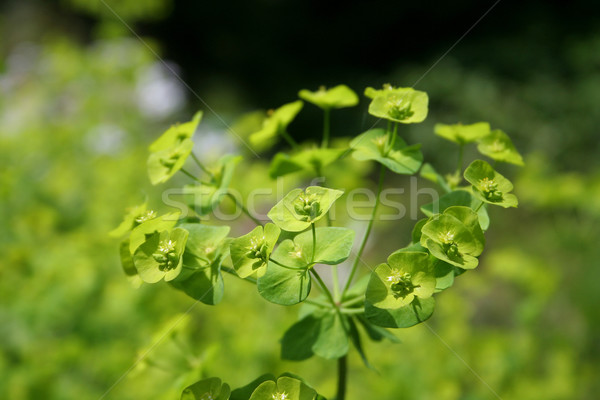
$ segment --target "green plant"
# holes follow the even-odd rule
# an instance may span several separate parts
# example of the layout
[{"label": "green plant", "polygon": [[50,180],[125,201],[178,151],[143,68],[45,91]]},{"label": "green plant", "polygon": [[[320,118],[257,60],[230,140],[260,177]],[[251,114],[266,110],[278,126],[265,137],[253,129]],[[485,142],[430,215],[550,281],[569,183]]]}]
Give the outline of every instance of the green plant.
[{"label": "green plant", "polygon": [[[136,285],[164,280],[173,287],[206,304],[214,305],[221,301],[224,291],[223,272],[255,284],[260,295],[270,302],[286,306],[303,303],[301,318],[286,331],[281,341],[281,354],[284,359],[303,360],[315,355],[338,360],[338,400],[345,399],[347,374],[346,357],[351,345],[358,351],[367,366],[368,360],[361,343],[364,336],[376,341],[397,339],[388,329],[407,328],[426,321],[433,313],[435,305],[434,295],[452,286],[455,277],[477,266],[485,244],[484,232],[490,226],[486,206],[517,207],[517,199],[511,192],[513,185],[485,161],[475,160],[463,171],[463,152],[466,145],[477,142],[479,151],[496,162],[524,163],[507,135],[483,123],[468,125],[435,125],[436,134],[459,145],[457,169],[444,177],[424,161],[419,145],[408,145],[398,134],[401,124],[422,122],[428,114],[428,98],[426,93],[409,88],[395,88],[387,84],[380,90],[366,88],[365,95],[370,98],[369,113],[387,122],[387,128],[370,129],[351,140],[347,146],[330,148],[330,110],[358,105],[358,96],[345,85],[326,90],[301,91],[298,96],[324,110],[323,139],[319,147],[298,143],[286,130],[304,105],[299,99],[269,113],[249,139],[259,149],[268,151],[281,137],[292,147],[292,154],[278,153],[273,156],[269,171],[272,178],[299,172],[322,176],[324,168],[342,161],[351,154],[355,160],[380,163],[380,171],[374,207],[356,253],[352,255],[355,233],[351,228],[335,226],[329,210],[343,198],[344,191],[322,185],[291,189],[266,215],[272,222],[263,224],[228,188],[240,157],[225,155],[212,167],[204,165],[192,151],[192,137],[202,117],[200,112],[189,122],[171,127],[149,147],[148,170],[152,184],[165,183],[179,171],[195,182],[183,188],[187,207],[183,217],[177,212],[159,216],[144,203],[133,208],[112,235],[121,238],[121,257],[124,271]],[[416,223],[406,246],[394,252],[368,274],[354,280],[374,224],[387,169],[397,174],[410,175],[420,172],[422,177],[439,185],[443,193],[437,200],[420,208],[426,217]],[[184,389],[181,399],[308,400],[322,397],[298,376],[287,373],[278,377],[263,375],[244,387],[233,391],[218,378],[204,379]],[[214,211],[227,195],[257,226],[244,236],[229,238],[229,225],[209,225],[202,219]],[[337,266],[352,256],[353,262],[346,283],[342,286],[338,278]],[[330,265],[332,277],[331,291],[315,268],[317,264]],[[190,156],[202,172],[198,175],[183,167]],[[321,294],[309,296],[313,285],[318,286]]]}]

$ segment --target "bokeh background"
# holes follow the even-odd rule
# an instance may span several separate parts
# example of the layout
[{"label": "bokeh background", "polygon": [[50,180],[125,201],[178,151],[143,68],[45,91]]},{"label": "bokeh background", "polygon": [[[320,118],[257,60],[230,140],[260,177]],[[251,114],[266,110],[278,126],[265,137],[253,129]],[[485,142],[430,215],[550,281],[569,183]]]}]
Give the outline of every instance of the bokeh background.
[{"label": "bokeh background", "polygon": [[[120,222],[125,209],[148,198],[159,208],[161,190],[184,183],[186,177],[157,188],[150,187],[145,170],[146,148],[169,124],[189,119],[197,108],[206,112],[196,137],[198,152],[209,161],[217,153],[238,152],[247,158],[233,184],[243,192],[264,182],[268,157],[255,158],[226,127],[247,111],[273,108],[295,99],[298,89],[345,83],[357,91],[388,82],[429,92],[431,113],[425,123],[404,130],[409,143],[422,142],[426,159],[443,171],[452,168],[456,159],[453,147],[433,135],[433,124],[484,121],[507,132],[525,157],[525,168],[503,167],[502,172],[513,180],[521,203],[519,209],[493,210],[487,248],[478,269],[459,278],[453,288],[438,295],[436,311],[428,324],[396,332],[402,344],[380,343],[366,346],[376,371],[365,369],[355,352],[351,353],[349,399],[595,399],[600,391],[600,148],[600,3],[588,1],[501,1],[473,27],[495,2],[458,0],[451,2],[348,1],[342,2],[305,1],[79,0],[13,0],[0,3],[0,392],[2,399],[176,399],[183,386],[202,376],[219,376],[237,388],[264,372],[301,374],[327,397],[335,393],[334,361],[315,359],[300,363],[280,361],[278,341],[299,311],[262,302],[252,286],[227,275],[225,300],[214,308],[198,304],[158,346],[158,338],[194,304],[192,300],[162,284],[133,289],[120,269],[116,242],[106,234]],[[377,225],[365,258],[374,264],[407,241],[412,220]],[[334,114],[333,136],[355,136],[372,125],[363,97],[358,108]],[[373,186],[371,170],[364,167],[329,171],[332,181],[344,187]],[[308,104],[289,132],[304,139],[320,135],[320,114]],[[232,231],[238,235],[252,227],[242,217]],[[389,179],[387,185],[401,187],[406,181]],[[287,180],[289,186],[301,183],[301,177]],[[142,354],[144,361],[129,369]]]}]

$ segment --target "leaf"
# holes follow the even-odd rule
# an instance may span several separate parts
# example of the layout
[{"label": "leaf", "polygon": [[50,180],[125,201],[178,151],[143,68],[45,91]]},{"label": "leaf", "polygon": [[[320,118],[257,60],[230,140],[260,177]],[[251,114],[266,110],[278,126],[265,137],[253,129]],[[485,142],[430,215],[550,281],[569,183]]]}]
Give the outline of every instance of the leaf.
[{"label": "leaf", "polygon": [[118,227],[109,232],[109,236],[115,238],[119,238],[129,233],[134,228],[139,225],[138,218],[146,216],[147,210],[147,203],[143,203],[129,209],[123,220]]},{"label": "leaf", "polygon": [[480,200],[486,203],[498,205],[505,208],[512,207],[517,207],[518,201],[514,194],[509,193],[513,188],[512,183],[499,173],[494,170],[487,162],[480,160],[474,160],[467,168],[464,172],[464,176],[467,181],[472,184],[472,189],[476,197]]},{"label": "leaf", "polygon": [[[314,254],[314,263],[319,264],[324,264],[335,265],[339,264],[348,258],[352,250],[353,241],[356,233],[351,229],[340,227],[320,227],[315,229],[316,243],[316,248]],[[294,239],[295,249],[299,250],[304,257],[310,262],[313,248],[313,243],[312,230],[298,234]]]},{"label": "leaf", "polygon": [[338,160],[347,150],[345,149],[321,148],[313,148],[304,150],[294,155],[290,156],[284,153],[277,153],[272,160],[269,170],[269,174],[272,179],[292,173],[301,171],[305,171],[319,175],[321,175],[324,167]]},{"label": "leaf", "polygon": [[316,186],[308,186],[304,192],[300,189],[294,189],[291,191],[269,211],[268,216],[277,226],[286,231],[295,232],[303,231],[313,223],[324,217],[333,204],[343,193],[343,191]]},{"label": "leaf", "polygon": [[240,388],[236,389],[231,392],[230,400],[248,400],[257,387],[262,383],[268,381],[275,381],[276,379],[274,375],[270,374],[265,374],[260,376],[248,384]]},{"label": "leaf", "polygon": [[384,165],[393,172],[400,174],[415,174],[419,169],[423,160],[423,156],[420,150],[420,145],[407,146],[405,142],[399,137],[396,138],[393,147],[389,148],[389,137],[383,129],[373,129],[363,133],[351,141],[350,146],[354,151],[352,156],[359,161],[374,160]]},{"label": "leaf", "polygon": [[185,388],[181,396],[181,400],[205,400],[209,399],[214,400],[228,400],[230,397],[230,387],[226,383],[222,383],[219,378],[214,377],[201,380]]},{"label": "leaf", "polygon": [[433,313],[435,305],[435,301],[433,297],[423,299],[416,299],[410,304],[397,309],[379,309],[367,301],[365,303],[365,315],[368,321],[377,326],[388,328],[407,328],[426,321]]},{"label": "leaf", "polygon": [[172,212],[159,217],[152,218],[142,223],[133,229],[130,235],[130,243],[129,248],[132,255],[140,245],[146,241],[146,237],[156,232],[168,231],[174,227],[178,221],[180,216],[180,212]]},{"label": "leaf", "polygon": [[307,359],[314,355],[313,347],[319,336],[320,330],[321,319],[313,314],[309,314],[294,324],[285,332],[281,342],[281,359],[299,361]]},{"label": "leaf", "polygon": [[261,383],[252,394],[249,400],[314,400],[317,395],[316,391],[301,381],[297,379],[286,376],[282,376],[277,379],[277,382],[272,381],[268,381]]},{"label": "leaf", "polygon": [[463,206],[468,207],[474,210],[478,208],[479,224],[483,230],[487,230],[489,226],[489,217],[485,207],[479,207],[481,202],[469,192],[462,190],[455,190],[442,196],[433,202],[425,205],[421,206],[421,210],[426,216],[430,217],[436,214],[444,212],[448,207],[455,206]]},{"label": "leaf", "polygon": [[[188,234],[186,230],[179,228],[175,228],[171,232],[165,231],[160,233],[156,232],[151,235],[136,251],[133,256],[134,264],[140,277],[144,282],[151,283],[155,283],[164,278],[166,282],[174,279],[180,274],[182,267],[182,255],[184,251]],[[162,261],[157,258],[162,256]]]},{"label": "leaf", "polygon": [[318,336],[312,348],[313,352],[320,357],[327,359],[337,359],[347,354],[349,348],[348,335],[346,332],[347,329],[344,325],[345,321],[341,320],[339,314],[334,312],[327,312],[320,319],[319,332]]},{"label": "leaf", "polygon": [[435,291],[436,293],[444,290],[452,286],[454,282],[455,272],[455,267],[452,265],[441,260],[436,260],[434,268],[434,272],[436,280]]},{"label": "leaf", "polygon": [[427,253],[398,251],[388,257],[388,264],[380,264],[371,275],[366,293],[366,301],[379,309],[398,309],[410,304],[417,298],[425,299],[431,297],[435,289],[435,277],[433,269],[433,262]]},{"label": "leaf", "polygon": [[258,278],[257,286],[260,295],[267,300],[276,304],[285,305],[293,305],[301,302],[307,298],[311,288],[311,279],[308,269],[291,269],[282,267],[272,262],[269,262],[265,274]]},{"label": "leaf", "polygon": [[173,287],[186,293],[187,295],[208,305],[216,305],[222,300],[224,293],[224,282],[221,271],[223,256],[219,255],[209,266],[201,266],[196,263],[200,260],[186,253],[183,258],[183,264],[190,268],[194,268],[193,272],[186,274],[185,279],[179,279],[169,282]]},{"label": "leaf", "polygon": [[376,341],[380,341],[384,338],[388,339],[391,343],[401,343],[400,339],[397,338],[394,334],[390,332],[385,328],[375,325],[368,321],[364,315],[358,315],[356,318],[364,328],[371,340]]},{"label": "leaf", "polygon": [[287,127],[301,110],[303,106],[303,102],[299,100],[294,102],[286,104],[271,112],[263,122],[262,129],[251,134],[249,138],[252,145],[262,150],[271,147],[275,142],[275,140],[279,134],[287,129]]},{"label": "leaf", "polygon": [[258,226],[249,233],[231,241],[230,250],[233,267],[241,278],[245,278],[255,273],[260,277],[265,273],[267,267],[267,263],[279,236],[281,231],[276,225],[269,223],[264,226]]},{"label": "leaf", "polygon": [[148,173],[152,185],[156,185],[167,181],[178,171],[182,168],[187,158],[190,154],[193,148],[193,143],[191,139],[185,139],[180,143],[169,148],[150,153],[147,163]]},{"label": "leaf", "polygon": [[178,145],[178,144],[187,139],[191,139],[203,115],[202,111],[198,111],[193,117],[191,121],[173,125],[149,146],[149,151],[153,153],[168,149]]},{"label": "leaf", "polygon": [[508,135],[500,130],[493,130],[491,134],[480,139],[477,148],[480,153],[491,158],[496,161],[514,164],[522,167],[524,164],[522,157],[515,147]]},{"label": "leaf", "polygon": [[353,318],[348,318],[349,326],[349,335],[352,343],[361,357],[366,367],[370,369],[375,370],[375,368],[370,364],[362,346],[361,337]]},{"label": "leaf", "polygon": [[359,99],[355,92],[345,85],[339,85],[332,88],[328,89],[323,86],[314,92],[304,89],[299,92],[298,96],[302,99],[319,107],[322,109],[327,110],[334,108],[336,109],[357,106]]},{"label": "leaf", "polygon": [[377,94],[372,100],[369,106],[368,112],[372,115],[376,117],[402,123],[420,123],[427,117],[428,109],[428,98],[427,93],[409,88],[394,88]]},{"label": "leaf", "polygon": [[452,125],[440,124],[439,123],[435,125],[434,130],[435,134],[445,139],[462,145],[467,143],[474,142],[489,135],[491,131],[489,123],[485,122],[478,122],[470,125],[456,124]]}]

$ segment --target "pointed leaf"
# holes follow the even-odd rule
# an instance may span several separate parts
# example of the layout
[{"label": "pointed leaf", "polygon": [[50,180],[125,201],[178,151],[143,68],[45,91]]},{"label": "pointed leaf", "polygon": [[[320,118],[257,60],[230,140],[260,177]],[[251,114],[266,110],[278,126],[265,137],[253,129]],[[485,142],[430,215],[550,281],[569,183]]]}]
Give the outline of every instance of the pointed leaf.
[{"label": "pointed leaf", "polygon": [[416,299],[410,304],[397,309],[379,309],[366,301],[365,306],[365,315],[368,321],[378,326],[388,328],[407,328],[426,321],[433,313],[435,305],[435,301],[433,297],[423,299]]}]

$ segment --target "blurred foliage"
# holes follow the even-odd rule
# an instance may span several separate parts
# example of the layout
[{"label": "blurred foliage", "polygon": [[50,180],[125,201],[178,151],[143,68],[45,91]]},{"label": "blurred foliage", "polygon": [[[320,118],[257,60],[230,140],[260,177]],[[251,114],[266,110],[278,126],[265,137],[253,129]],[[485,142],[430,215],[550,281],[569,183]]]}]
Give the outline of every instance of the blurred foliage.
[{"label": "blurred foliage", "polygon": [[[262,302],[250,285],[228,277],[224,302],[216,308],[199,305],[165,286],[131,289],[120,268],[116,243],[107,236],[128,206],[142,202],[147,195],[161,196],[146,179],[146,148],[172,121],[189,119],[191,112],[183,112],[187,98],[178,82],[138,40],[111,35],[84,43],[59,35],[6,35],[7,16],[0,21],[8,46],[2,45],[0,72],[0,302],[0,398],[15,399],[41,398],[56,399],[84,398],[173,399],[182,388],[202,376],[220,376],[237,388],[261,373],[291,371],[302,374],[318,391],[331,396],[335,386],[334,363],[315,359],[300,363],[280,361],[276,342],[296,317],[295,311]],[[367,345],[378,373],[365,370],[357,354],[351,357],[349,399],[379,398],[444,399],[494,399],[492,390],[504,399],[593,399],[597,397],[600,353],[599,268],[600,170],[597,135],[600,124],[600,34],[592,32],[564,43],[558,56],[564,69],[538,71],[525,80],[495,73],[503,69],[527,70],[527,59],[495,58],[499,69],[468,68],[450,54],[416,86],[430,95],[431,117],[421,125],[406,128],[412,142],[424,142],[425,158],[453,170],[455,159],[439,156],[452,148],[433,134],[434,123],[489,121],[509,133],[525,157],[526,169],[507,169],[522,205],[497,219],[487,238],[492,250],[483,257],[477,274],[466,275],[441,301],[429,324],[397,332],[402,344]],[[213,117],[201,131],[199,153],[208,158],[222,148],[248,152],[232,134],[224,139],[222,124]],[[373,264],[406,240],[387,232],[396,222],[381,223],[365,255]],[[376,87],[387,81],[407,85],[417,81],[435,60],[405,66],[371,84]],[[126,2],[118,10],[134,20],[164,13],[170,1]],[[327,173],[333,184],[349,188],[373,185],[366,170],[358,170],[364,181],[349,181],[345,170],[364,168],[350,163],[331,166]],[[245,194],[268,173],[268,166],[259,163],[250,171],[245,161],[238,168],[246,173],[235,176],[233,184]],[[278,96],[292,99],[298,86],[282,83]],[[368,120],[356,131],[334,128],[332,136],[355,135],[369,127]],[[97,3],[83,0],[64,1],[93,13]],[[209,92],[202,98],[221,104],[232,94]],[[306,180],[306,176],[285,177],[285,188]],[[242,218],[232,234],[243,234],[249,229]],[[515,43],[505,43],[498,49],[511,49]],[[398,180],[397,187],[407,187],[408,181]],[[128,371],[140,356],[145,360]],[[189,310],[190,319],[179,320]],[[226,109],[224,115],[241,110]]]}]

